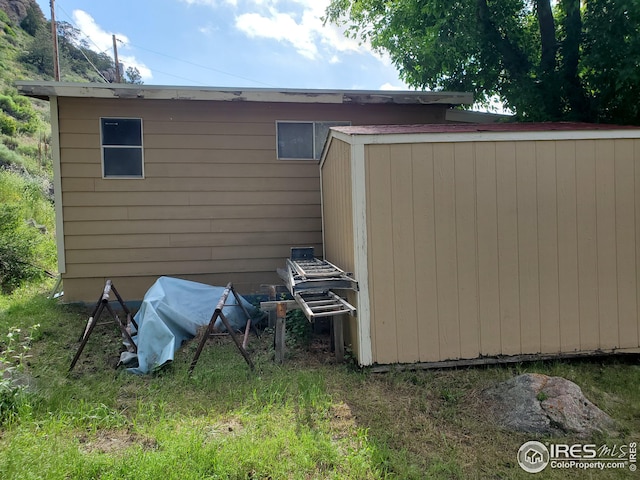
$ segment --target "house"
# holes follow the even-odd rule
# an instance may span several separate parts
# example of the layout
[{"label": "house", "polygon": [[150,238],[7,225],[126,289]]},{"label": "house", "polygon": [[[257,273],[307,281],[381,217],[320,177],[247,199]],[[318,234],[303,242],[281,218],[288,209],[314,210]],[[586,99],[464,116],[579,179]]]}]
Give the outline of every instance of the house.
[{"label": "house", "polygon": [[609,352],[640,352],[640,128],[581,124],[509,124],[481,125],[392,125],[333,127],[321,161],[324,258],[355,274],[360,291],[344,293],[357,310],[357,317],[349,317],[345,338],[361,365],[418,364],[431,365],[468,364]]},{"label": "house", "polygon": [[318,160],[329,128],[334,125],[444,123],[451,106],[472,103],[471,94],[440,92],[340,91],[279,89],[239,89],[108,84],[75,84],[51,82],[17,82],[21,94],[50,100],[51,112],[59,270],[62,274],[66,302],[93,302],[109,277],[128,300],[140,299],[158,276],[169,275],[220,286],[232,281],[240,293],[258,292],[261,284],[281,283],[275,270],[283,264],[291,246],[313,246],[321,252],[322,242]]}]

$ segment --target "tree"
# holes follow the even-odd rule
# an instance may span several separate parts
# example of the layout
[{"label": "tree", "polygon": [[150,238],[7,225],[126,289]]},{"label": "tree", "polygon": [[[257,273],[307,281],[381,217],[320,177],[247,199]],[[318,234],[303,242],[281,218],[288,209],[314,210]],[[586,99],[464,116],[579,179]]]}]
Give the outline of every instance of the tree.
[{"label": "tree", "polygon": [[140,85],[144,83],[142,79],[141,75],[137,67],[129,66],[126,70],[125,74],[124,83],[132,84],[136,84]]},{"label": "tree", "polygon": [[26,9],[26,15],[20,23],[20,27],[24,30],[30,35],[35,36],[37,31],[42,27],[45,22],[43,14],[38,5],[35,2],[28,5]]},{"label": "tree", "polygon": [[333,0],[327,10],[327,21],[347,26],[346,35],[369,42],[378,51],[388,53],[406,83],[416,88],[472,91],[477,102],[486,103],[495,95],[522,120],[571,120],[597,122],[640,123],[640,1],[633,0],[496,0]]}]

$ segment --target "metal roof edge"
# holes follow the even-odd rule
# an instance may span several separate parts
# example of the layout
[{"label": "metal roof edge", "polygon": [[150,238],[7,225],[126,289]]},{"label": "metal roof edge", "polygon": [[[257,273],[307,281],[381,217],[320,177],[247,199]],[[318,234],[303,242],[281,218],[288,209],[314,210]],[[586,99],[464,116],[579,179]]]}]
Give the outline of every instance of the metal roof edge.
[{"label": "metal roof edge", "polygon": [[15,84],[20,94],[43,99],[54,97],[103,98],[133,99],[192,100],[302,103],[365,104],[441,104],[450,105],[471,104],[473,100],[472,94],[464,92],[433,92],[369,90],[336,90],[314,89],[204,87],[123,84],[77,83],[45,81],[17,81]]}]

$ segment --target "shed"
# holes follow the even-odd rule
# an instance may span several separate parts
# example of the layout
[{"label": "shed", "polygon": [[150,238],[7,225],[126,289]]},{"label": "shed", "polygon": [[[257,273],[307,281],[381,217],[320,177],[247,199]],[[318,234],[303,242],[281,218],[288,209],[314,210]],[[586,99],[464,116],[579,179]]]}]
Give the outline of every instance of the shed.
[{"label": "shed", "polygon": [[533,357],[580,355],[601,352],[640,352],[640,130],[636,127],[556,123],[542,124],[360,126],[333,128],[321,161],[324,258],[354,273],[361,290],[348,293],[348,299],[357,309],[357,317],[349,319],[345,335],[361,365],[451,362],[455,364],[486,362]]},{"label": "shed", "polygon": [[280,283],[275,269],[282,266],[291,246],[313,246],[320,252],[322,244],[318,161],[329,126],[386,123],[446,122],[451,106],[473,101],[470,93],[226,88],[44,82],[17,82],[19,93],[50,100],[51,112],[59,268],[64,281],[65,301],[93,302],[109,277],[128,300],[141,299],[158,276],[168,275],[220,286],[231,281],[241,294],[258,292],[261,284]]}]

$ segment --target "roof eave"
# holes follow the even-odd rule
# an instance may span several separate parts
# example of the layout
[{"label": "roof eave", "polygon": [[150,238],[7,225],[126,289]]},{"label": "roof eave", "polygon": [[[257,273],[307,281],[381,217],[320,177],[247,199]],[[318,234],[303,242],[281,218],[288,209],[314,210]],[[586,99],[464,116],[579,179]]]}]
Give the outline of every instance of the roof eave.
[{"label": "roof eave", "polygon": [[472,94],[463,92],[425,92],[403,91],[362,90],[276,89],[203,87],[115,84],[77,83],[20,81],[15,84],[20,94],[37,98],[46,99],[54,97],[103,98],[132,99],[189,100],[231,101],[293,103],[370,104],[427,104],[454,105],[469,104],[473,102]]}]

